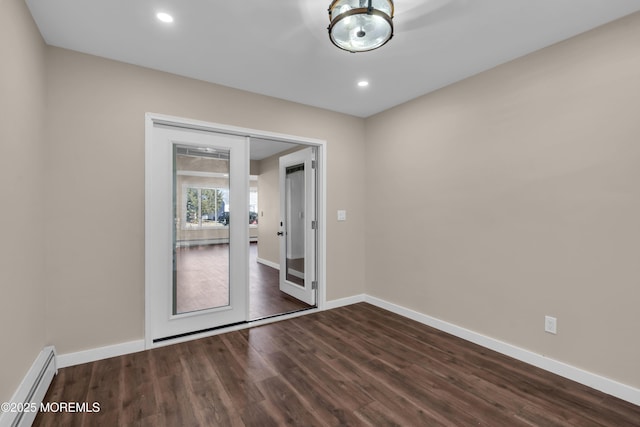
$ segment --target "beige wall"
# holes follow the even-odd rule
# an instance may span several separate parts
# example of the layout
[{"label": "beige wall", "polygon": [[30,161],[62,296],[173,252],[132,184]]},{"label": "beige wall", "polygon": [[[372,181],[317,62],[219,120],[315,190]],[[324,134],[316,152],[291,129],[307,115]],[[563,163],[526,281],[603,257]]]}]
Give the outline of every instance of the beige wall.
[{"label": "beige wall", "polygon": [[[637,266],[640,247],[640,17],[639,13],[481,74],[368,119],[366,123],[366,182],[367,198],[366,267],[367,293],[630,385],[640,388],[640,308],[640,271]],[[558,317],[558,335],[546,334],[543,330],[545,314]]]},{"label": "beige wall", "polygon": [[334,213],[337,208],[349,209],[355,219],[364,217],[364,161],[364,120],[357,118],[112,61],[53,47],[47,47],[47,85],[49,96],[47,116],[50,173],[46,176],[52,190],[48,195],[50,235],[47,244],[47,271],[50,296],[48,303],[48,339],[54,342],[61,354],[144,338],[144,113],[153,112],[326,140],[328,144],[327,298],[331,300],[364,292],[364,225],[362,221],[336,222]]},{"label": "beige wall", "polygon": [[258,176],[259,202],[259,222],[260,226],[258,236],[258,258],[279,264],[279,239],[276,234],[280,230],[279,223],[280,218],[279,209],[279,188],[278,161],[279,155],[275,155],[260,161],[260,173]]},{"label": "beige wall", "polygon": [[[265,260],[279,265],[280,249],[280,238],[276,235],[280,228],[280,200],[279,177],[279,160],[281,156],[297,151],[306,147],[302,146],[297,148],[291,149],[264,159],[259,162],[259,169],[260,173],[258,177],[259,199],[259,208],[261,216],[259,217],[260,225],[258,235],[258,257]],[[330,217],[329,222],[332,222]]]},{"label": "beige wall", "polygon": [[44,79],[44,43],[23,1],[19,0],[0,0],[0,195],[3,207],[0,211],[1,240],[0,251],[0,323],[2,330],[0,349],[0,402],[8,401],[45,344],[45,305],[44,249],[45,222],[49,211],[43,200],[47,189],[44,172],[45,146],[43,129],[45,96]]}]

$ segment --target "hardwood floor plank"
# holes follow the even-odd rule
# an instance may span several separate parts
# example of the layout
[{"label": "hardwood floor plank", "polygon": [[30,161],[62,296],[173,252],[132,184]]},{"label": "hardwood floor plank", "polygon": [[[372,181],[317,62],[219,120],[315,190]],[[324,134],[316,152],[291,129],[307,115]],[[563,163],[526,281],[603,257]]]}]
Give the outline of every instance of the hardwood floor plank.
[{"label": "hardwood floor plank", "polygon": [[455,405],[460,402],[457,400],[446,400],[437,394],[438,389],[424,389],[418,386],[416,382],[409,378],[403,375],[401,370],[397,370],[377,360],[374,360],[364,367],[371,375],[374,375],[385,383],[387,387],[395,393],[404,397],[416,407],[428,413],[436,420],[444,424],[451,422],[458,425],[474,425],[478,424],[477,418],[461,409],[464,405]]},{"label": "hardwood floor plank", "polygon": [[508,426],[640,426],[640,407],[631,404],[376,307],[362,303],[258,327],[62,369],[54,379],[44,402],[101,402],[100,413],[39,413],[33,426],[91,426],[98,425],[155,426],[279,426],[283,425],[326,426],[440,426],[482,425],[491,427]]},{"label": "hardwood floor plank", "polygon": [[[350,381],[346,381],[340,370],[333,366],[335,359],[331,359],[327,361],[320,358],[316,352],[312,351],[298,354],[292,361],[305,375],[308,381],[314,381],[316,386],[321,388],[328,398],[332,399],[336,406],[340,405],[348,410],[353,411],[372,402],[372,398],[361,389],[353,385]],[[299,333],[287,334],[286,337],[292,341],[309,343],[313,344],[318,342],[317,338],[308,333],[301,332]],[[285,323],[288,325],[293,325],[293,323]]]},{"label": "hardwood floor plank", "polygon": [[396,380],[404,384],[411,384],[416,390],[414,394],[416,398],[423,399],[429,402],[429,407],[438,407],[438,413],[450,411],[457,415],[446,417],[453,420],[460,414],[465,414],[465,417],[475,420],[474,424],[490,424],[494,426],[514,426],[519,424],[516,420],[515,414],[520,409],[520,405],[503,404],[485,399],[472,388],[462,388],[457,386],[456,381],[452,381],[453,375],[448,378],[436,375],[430,375],[423,366],[412,365],[408,368],[402,370],[396,375]]},{"label": "hardwood floor plank", "polygon": [[634,427],[640,426],[640,420],[639,407],[629,402],[607,395],[602,400],[601,406],[607,410],[624,417],[621,421],[621,425],[633,426],[630,424],[628,420],[635,420],[636,424]]},{"label": "hardwood floor plank", "polygon": [[329,324],[333,325],[330,332],[337,337],[348,337],[349,341],[349,346],[360,352],[363,358],[376,359],[397,369],[409,366],[412,362],[409,358],[405,358],[396,348],[391,348],[388,344],[375,342],[371,339],[366,330],[362,330],[356,337],[350,332],[352,321],[350,323],[345,317],[334,311],[325,313]]},{"label": "hardwood floor plank", "polygon": [[265,399],[253,379],[247,376],[233,356],[228,350],[220,336],[212,336],[214,337],[203,338],[201,343],[204,347],[204,353],[220,380],[222,385],[230,397],[234,405],[241,407],[251,403],[258,402]]},{"label": "hardwood floor plank", "polygon": [[122,413],[121,398],[120,392],[121,390],[121,374],[123,358],[110,358],[104,360],[100,363],[94,362],[92,368],[92,373],[87,394],[82,401],[90,405],[94,402],[100,402],[100,412],[96,413],[83,413],[83,424],[94,425],[97,418],[106,425],[121,425],[120,417]]},{"label": "hardwood floor plank", "polygon": [[259,381],[276,375],[276,373],[268,363],[264,359],[259,352],[249,345],[246,334],[242,332],[224,334],[221,338],[226,347],[230,351],[243,373],[254,381]]},{"label": "hardwood floor plank", "polygon": [[183,346],[179,346],[175,349],[181,352],[179,361],[183,366],[183,379],[188,388],[187,394],[194,413],[198,420],[198,425],[242,425],[237,421],[239,417],[232,405],[231,400],[223,389],[219,378],[210,365],[201,345],[194,345],[194,342],[189,342]]},{"label": "hardwood floor plank", "polygon": [[356,420],[351,411],[343,409],[340,401],[333,398],[331,394],[327,393],[321,382],[309,376],[299,367],[290,370],[281,377],[296,393],[298,398],[306,402],[308,408],[312,408],[314,414],[326,425],[335,426],[352,424]]},{"label": "hardwood floor plank", "polygon": [[536,407],[525,405],[515,415],[516,419],[530,426],[547,426],[551,427],[572,426],[582,426],[587,427],[594,424],[584,422],[580,422],[577,420],[573,420],[563,415],[540,412]]},{"label": "hardwood floor plank", "polygon": [[324,426],[331,425],[324,422],[313,412],[306,405],[299,397],[297,393],[279,376],[260,381],[259,385],[266,398],[264,405],[269,406],[269,413],[277,415],[278,421],[278,425],[305,426]]},{"label": "hardwood floor plank", "polygon": [[[193,410],[192,399],[184,380],[184,375],[178,376],[167,376],[157,379],[159,402],[159,411],[166,426],[175,426],[179,425],[188,426],[193,426],[200,425],[197,417]],[[119,425],[117,424],[104,424],[107,425]]]},{"label": "hardwood floor plank", "polygon": [[[282,375],[280,376],[292,389],[296,391],[299,398],[305,401],[314,408],[314,412],[328,425],[352,425],[357,421],[352,412],[362,406],[361,401],[368,403],[372,400],[366,396],[364,399],[344,394],[345,387],[340,387],[332,390],[331,385],[336,383],[329,378],[315,376],[306,367],[305,361],[294,360],[283,352],[274,352],[265,356]],[[363,394],[354,388],[353,389],[358,394]],[[308,358],[306,362],[312,362]],[[312,365],[313,369],[317,365]]]},{"label": "hardwood floor plank", "polygon": [[380,426],[397,427],[402,427],[407,425],[407,421],[390,410],[378,401],[374,401],[369,404],[355,411],[355,414],[362,423],[364,425],[372,426],[376,427]]},{"label": "hardwood floor plank", "polygon": [[387,413],[393,414],[395,418],[403,420],[403,425],[436,425],[441,424],[437,415],[435,416],[414,404],[403,395],[398,393],[376,374],[366,369],[361,369],[361,365],[355,364],[347,358],[340,358],[335,361],[336,366],[339,366],[344,377],[360,388],[375,401],[384,406]]},{"label": "hardwood floor plank", "polygon": [[131,420],[134,424],[143,425],[145,417],[155,416],[158,405],[154,391],[152,374],[148,366],[151,352],[141,352],[123,356],[122,375],[121,381],[122,419]]},{"label": "hardwood floor plank", "polygon": [[242,409],[241,418],[244,425],[248,427],[276,427],[280,425],[278,419],[270,414],[268,410],[264,407],[265,401],[255,404],[251,404]]},{"label": "hardwood floor plank", "polygon": [[230,403],[230,399],[225,398],[225,393],[221,392],[221,385],[217,382],[205,380],[194,380],[192,386],[191,402],[195,413],[203,415],[199,419],[199,425],[216,425],[224,426],[243,425],[240,419],[240,415]]}]

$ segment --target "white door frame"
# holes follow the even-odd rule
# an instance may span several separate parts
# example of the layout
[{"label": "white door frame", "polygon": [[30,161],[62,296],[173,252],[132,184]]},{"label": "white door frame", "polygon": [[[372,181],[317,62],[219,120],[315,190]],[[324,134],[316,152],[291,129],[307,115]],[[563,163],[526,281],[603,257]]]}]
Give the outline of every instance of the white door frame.
[{"label": "white door frame", "polygon": [[[149,165],[152,159],[150,159],[153,130],[154,124],[160,124],[198,130],[284,142],[293,143],[317,147],[316,159],[317,181],[317,218],[318,222],[317,239],[317,264],[316,279],[318,283],[317,298],[317,308],[303,312],[304,314],[325,309],[326,299],[326,169],[327,147],[326,141],[317,139],[220,124],[154,113],[145,113],[145,120],[145,198],[145,205],[152,192],[151,172]],[[167,345],[258,325],[293,317],[297,317],[301,313],[294,313],[277,317],[191,335],[157,343],[153,342],[150,298],[151,294],[150,273],[154,267],[148,252],[150,248],[149,238],[152,234],[151,225],[151,212],[145,209],[145,349]]]}]

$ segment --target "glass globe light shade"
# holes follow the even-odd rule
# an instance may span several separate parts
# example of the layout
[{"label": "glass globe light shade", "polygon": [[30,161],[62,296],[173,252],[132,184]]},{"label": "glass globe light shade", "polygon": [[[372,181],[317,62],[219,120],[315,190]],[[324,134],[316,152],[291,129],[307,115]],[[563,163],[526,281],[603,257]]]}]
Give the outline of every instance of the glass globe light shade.
[{"label": "glass globe light shade", "polygon": [[330,24],[328,28],[331,41],[339,48],[352,52],[360,52],[369,51],[380,47],[390,40],[393,35],[393,25],[392,21],[394,9],[393,0],[334,0],[329,7],[329,14]]}]

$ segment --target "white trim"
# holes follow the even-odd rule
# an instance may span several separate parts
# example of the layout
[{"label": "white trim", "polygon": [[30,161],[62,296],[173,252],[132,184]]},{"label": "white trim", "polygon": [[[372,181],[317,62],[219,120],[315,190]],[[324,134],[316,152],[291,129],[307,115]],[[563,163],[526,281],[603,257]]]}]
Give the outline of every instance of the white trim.
[{"label": "white trim", "polygon": [[49,346],[43,348],[28,371],[9,402],[10,405],[16,405],[16,411],[0,412],[0,426],[29,426],[33,423],[41,404],[54,376],[57,372],[55,347]]},{"label": "white trim", "polygon": [[317,305],[320,310],[325,310],[326,302],[326,265],[327,229],[327,173],[328,145],[324,141],[319,147],[316,153],[316,199],[317,201],[316,212],[318,216],[316,241],[317,245],[316,258],[316,279],[318,283]]},{"label": "white trim", "polygon": [[[225,173],[217,172],[205,172],[199,171],[181,170],[176,171],[176,175],[181,176],[203,177],[206,178],[229,178],[229,174]],[[210,188],[208,187],[199,187],[202,188]]]},{"label": "white trim", "polygon": [[254,129],[221,124],[216,123],[179,117],[149,112],[146,112],[145,117],[154,123],[172,126],[181,125],[186,125],[189,129],[211,131],[225,134],[241,136],[248,136],[252,138],[256,138],[276,141],[319,146],[324,146],[326,141],[313,138],[303,137]]},{"label": "white trim", "polygon": [[640,406],[640,389],[601,376],[533,352],[478,333],[467,329],[381,299],[367,295],[364,301],[371,304],[437,329],[487,348],[558,375]]},{"label": "white trim", "polygon": [[[318,282],[317,305],[318,309],[305,311],[305,313],[324,309],[326,294],[326,208],[327,197],[326,193],[327,183],[327,142],[324,140],[227,125],[147,112],[145,116],[145,164],[148,165],[152,159],[149,147],[151,147],[153,130],[155,125],[178,126],[218,133],[300,144],[318,147],[316,160],[318,201],[317,205],[318,225],[317,251],[316,255],[317,261],[316,281]],[[151,330],[152,324],[151,289],[150,291],[148,272],[153,266],[149,258],[145,255],[145,348],[154,348]],[[150,168],[145,168],[145,201],[152,188]],[[151,232],[149,221],[150,212],[145,211],[145,236]],[[276,320],[283,320],[290,317],[285,315]],[[256,325],[255,321],[251,325]]]},{"label": "white trim", "polygon": [[232,326],[190,335],[153,343],[153,348],[162,347],[198,339],[250,328],[269,324],[302,316],[314,313],[321,311],[317,308],[310,308],[310,309],[287,314],[250,321],[242,324]]},{"label": "white trim", "polygon": [[277,263],[261,258],[257,257],[256,261],[259,263],[275,269],[278,270],[280,269],[280,265]]},{"label": "white trim", "polygon": [[176,246],[182,248],[182,247],[203,246],[221,244],[225,244],[229,243],[229,238],[215,238],[211,239],[206,239],[190,240],[188,239],[176,241]]},{"label": "white trim", "polygon": [[154,116],[146,112],[145,117],[145,219],[144,223],[145,231],[145,286],[144,285],[145,301],[144,313],[145,321],[145,347],[148,348],[152,342],[152,326],[153,322],[151,298],[152,300],[151,281],[149,273],[155,266],[151,259],[147,254],[147,241],[148,237],[153,230],[150,219],[150,212],[146,209],[148,196],[154,189],[152,186],[152,175],[151,168],[147,166],[152,164],[153,157],[152,152],[154,120]]},{"label": "white trim", "polygon": [[335,300],[327,301],[325,305],[325,309],[327,310],[345,306],[354,304],[356,303],[365,302],[367,297],[365,293],[353,296],[347,297]]},{"label": "white trim", "polygon": [[303,280],[305,279],[305,273],[303,272],[298,271],[292,268],[291,268],[287,270],[288,275],[290,275]]},{"label": "white trim", "polygon": [[138,340],[127,342],[76,352],[57,355],[57,367],[62,368],[114,357],[139,352],[145,350],[144,340]]}]

